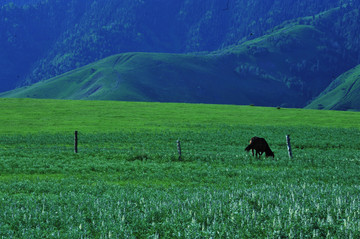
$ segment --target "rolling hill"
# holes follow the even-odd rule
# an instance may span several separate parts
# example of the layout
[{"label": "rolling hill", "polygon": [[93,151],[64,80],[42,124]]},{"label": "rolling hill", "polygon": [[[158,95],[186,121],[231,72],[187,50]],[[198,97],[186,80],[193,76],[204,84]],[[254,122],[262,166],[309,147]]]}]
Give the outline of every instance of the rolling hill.
[{"label": "rolling hill", "polygon": [[[351,0],[324,0],[320,1],[306,0],[287,1],[281,0],[243,0],[165,1],[155,0],[151,1],[117,0],[108,0],[104,2],[93,0],[69,0],[65,2],[56,0],[43,1],[39,0],[9,0],[0,2],[0,66],[2,70],[0,76],[0,92],[7,91],[19,86],[27,85],[51,78],[115,54],[130,52],[152,52],[185,53],[204,51],[215,51],[234,44],[238,44],[264,35],[283,22],[295,21],[299,19],[305,24],[309,24],[309,20],[303,21],[303,17],[309,16],[318,27],[322,27],[326,31],[331,31],[331,37],[346,43],[338,45],[343,49],[349,49],[354,55],[359,54],[360,47],[358,29],[359,23],[358,11],[360,2]],[[342,8],[330,21],[325,22],[318,18],[318,14],[336,8]]]},{"label": "rolling hill", "polygon": [[320,109],[339,110],[360,110],[360,64],[358,66],[348,71],[340,76],[330,84],[324,92],[307,106],[306,108]]},{"label": "rolling hill", "polygon": [[[257,90],[257,85],[262,84],[264,80],[255,78],[251,80],[240,78],[233,67],[226,64],[234,56],[198,55],[143,53],[126,53],[109,57],[102,60],[52,79],[37,83],[31,86],[17,89],[0,95],[1,97],[34,98],[75,99],[108,100],[149,101],[171,102],[232,103],[245,104],[254,103],[267,105],[266,98],[278,97],[276,92],[270,91],[268,87],[277,87],[286,93],[286,86],[280,82],[269,79],[267,83],[267,88]],[[265,95],[257,101],[256,94]],[[291,97],[287,93],[281,97]],[[275,103],[281,103],[280,99]]]},{"label": "rolling hill", "polygon": [[335,48],[329,48],[335,42],[328,34],[316,26],[293,23],[280,27],[275,31],[263,36],[239,45],[234,45],[216,52],[200,54],[137,53],[126,53],[114,55],[56,77],[28,86],[0,94],[0,97],[74,99],[109,100],[210,103],[227,104],[251,104],[267,106],[304,107],[313,98],[322,92],[331,82],[333,75],[337,76],[348,69],[355,61],[351,58],[346,58]]}]

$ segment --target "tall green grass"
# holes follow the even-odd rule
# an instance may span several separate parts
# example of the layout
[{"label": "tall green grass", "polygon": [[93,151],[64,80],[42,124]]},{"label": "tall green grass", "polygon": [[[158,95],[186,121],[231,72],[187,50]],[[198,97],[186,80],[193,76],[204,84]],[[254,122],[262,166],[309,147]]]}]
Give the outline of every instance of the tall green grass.
[{"label": "tall green grass", "polygon": [[[0,236],[7,238],[212,238],[307,238],[356,238],[360,236],[359,203],[360,177],[360,132],[356,124],[357,113],[231,106],[110,102],[92,102],[32,100],[2,100],[2,111],[13,112],[5,116],[1,114],[1,122],[16,122],[5,127],[1,123],[0,148]],[[243,151],[253,135],[265,136],[276,157],[257,159]],[[285,134],[291,134],[294,158],[288,158],[285,140]],[[73,153],[73,129],[79,129],[79,154]],[[181,139],[183,160],[179,162],[176,145],[176,139]],[[327,117],[329,122],[322,123]],[[12,105],[19,108],[6,107]]]},{"label": "tall green grass", "polygon": [[76,130],[83,132],[108,132],[150,130],[163,130],[180,131],[184,129],[191,129],[195,131],[203,130],[208,128],[219,129],[223,126],[273,126],[322,127],[359,128],[360,113],[354,112],[326,111],[262,107],[226,105],[189,104],[173,103],[154,103],[132,102],[96,101],[52,100],[20,99],[0,99],[0,134],[29,133],[53,133],[72,132]]}]

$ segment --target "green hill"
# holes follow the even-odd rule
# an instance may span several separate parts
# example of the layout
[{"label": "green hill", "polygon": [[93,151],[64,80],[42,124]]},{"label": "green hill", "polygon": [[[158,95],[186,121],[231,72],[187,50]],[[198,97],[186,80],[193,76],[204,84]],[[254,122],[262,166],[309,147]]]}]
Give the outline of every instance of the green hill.
[{"label": "green hill", "polygon": [[358,66],[348,71],[340,76],[330,84],[328,88],[305,108],[321,109],[342,110],[360,110],[360,64]]},{"label": "green hill", "polygon": [[[221,103],[229,103],[248,104],[253,103],[265,105],[272,105],[274,101],[278,104],[286,100],[281,98],[292,97],[287,92],[287,87],[281,82],[270,79],[262,79],[258,77],[246,78],[239,77],[234,64],[227,64],[233,56],[206,55],[202,56],[175,54],[141,53],[127,53],[109,57],[105,59],[52,79],[6,93],[0,95],[1,97],[34,98],[77,99],[142,101]],[[268,87],[258,89],[258,85],[266,84]],[[262,99],[256,99],[258,94],[263,95]],[[285,94],[278,98],[278,91]],[[266,102],[272,98],[271,102]],[[277,92],[273,91],[278,88]]]},{"label": "green hill", "polygon": [[262,37],[212,53],[202,54],[131,53],[118,54],[93,63],[51,79],[37,83],[31,86],[21,88],[0,94],[0,97],[35,98],[75,99],[140,101],[215,103],[226,104],[251,104],[269,106],[304,107],[309,99],[313,98],[322,92],[329,84],[333,75],[338,75],[348,69],[353,63],[351,58],[342,60],[341,52],[329,47],[333,43],[333,39],[329,38],[327,33],[314,26],[295,24],[288,24],[282,28]]},{"label": "green hill", "polygon": [[[2,71],[0,75],[0,92],[12,89],[20,85],[29,84],[48,79],[93,62],[115,54],[127,52],[160,52],[183,53],[203,51],[213,51],[226,46],[262,36],[269,30],[285,21],[302,17],[315,15],[323,11],[342,6],[347,6],[347,13],[352,9],[358,9],[358,2],[351,0],[324,0],[320,1],[306,0],[292,2],[255,0],[234,0],[230,1],[207,0],[207,2],[182,0],[176,1],[158,1],[110,0],[103,2],[95,0],[69,0],[65,2],[56,0],[37,0],[33,1],[17,0],[2,0],[0,4],[0,67]],[[350,22],[343,22],[341,29],[348,26],[352,32],[356,32],[357,20],[353,18],[353,14],[347,14],[352,18]],[[354,44],[351,48],[353,52],[358,50],[356,42],[360,34],[350,34],[346,34]],[[333,20],[329,29],[335,29],[338,21]]]}]

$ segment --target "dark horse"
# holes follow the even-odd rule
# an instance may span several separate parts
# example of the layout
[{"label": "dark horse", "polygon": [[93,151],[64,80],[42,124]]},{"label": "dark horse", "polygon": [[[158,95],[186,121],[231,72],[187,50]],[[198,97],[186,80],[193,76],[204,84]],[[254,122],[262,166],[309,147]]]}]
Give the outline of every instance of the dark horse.
[{"label": "dark horse", "polygon": [[252,150],[252,154],[254,157],[254,149],[256,152],[256,156],[257,158],[259,154],[259,158],[265,151],[265,156],[268,157],[274,157],[274,153],[271,150],[268,144],[264,138],[260,138],[255,136],[256,137],[251,138],[251,139],[248,146],[244,150],[250,152],[248,151]]}]

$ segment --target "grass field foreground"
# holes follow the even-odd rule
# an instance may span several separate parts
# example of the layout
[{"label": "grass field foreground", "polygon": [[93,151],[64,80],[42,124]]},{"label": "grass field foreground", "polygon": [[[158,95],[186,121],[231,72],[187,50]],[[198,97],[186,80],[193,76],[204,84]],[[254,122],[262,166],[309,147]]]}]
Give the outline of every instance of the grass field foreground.
[{"label": "grass field foreground", "polygon": [[[267,108],[247,106],[81,101],[10,99],[1,99],[0,134],[0,236],[6,238],[265,238],[356,238],[360,236],[360,174],[360,131],[357,125],[359,114],[354,112],[345,112]],[[253,135],[266,137],[276,157],[256,159],[243,150]],[[285,140],[285,134],[291,134],[294,158],[288,158]],[[79,154],[73,152],[73,130],[79,130]],[[179,162],[176,145],[176,139],[181,139],[183,160]]]}]

